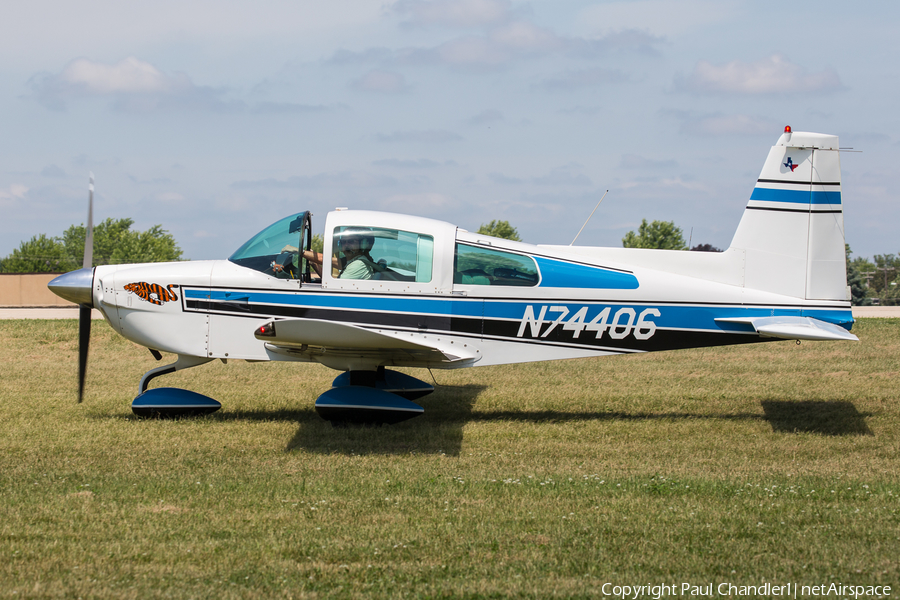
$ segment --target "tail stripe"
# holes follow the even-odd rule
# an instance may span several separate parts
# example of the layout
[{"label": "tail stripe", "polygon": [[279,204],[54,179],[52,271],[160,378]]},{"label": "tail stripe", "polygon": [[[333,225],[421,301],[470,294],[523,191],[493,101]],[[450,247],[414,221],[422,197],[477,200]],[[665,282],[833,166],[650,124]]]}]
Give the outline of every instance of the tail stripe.
[{"label": "tail stripe", "polygon": [[[837,205],[841,205],[841,192],[831,191],[789,190],[755,187],[750,198],[751,201],[780,202],[784,203],[807,204],[820,205],[824,204]],[[805,187],[809,188],[810,184],[805,182]]]},{"label": "tail stripe", "polygon": [[775,212],[788,212],[803,213],[807,214],[811,212],[818,214],[842,214],[842,209],[826,210],[815,210],[811,211],[807,209],[783,208],[778,208],[763,206],[753,206],[747,205],[746,210],[772,211]]},{"label": "tail stripe", "polygon": [[805,182],[785,180],[775,179],[758,179],[757,182],[760,183],[788,184],[795,185],[806,185],[829,186],[839,186],[842,184],[839,182]]}]

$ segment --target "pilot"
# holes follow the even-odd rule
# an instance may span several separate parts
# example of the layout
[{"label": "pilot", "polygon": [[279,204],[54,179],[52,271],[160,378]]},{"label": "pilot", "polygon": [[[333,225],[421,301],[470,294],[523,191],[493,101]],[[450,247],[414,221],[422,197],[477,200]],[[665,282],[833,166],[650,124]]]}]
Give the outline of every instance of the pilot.
[{"label": "pilot", "polygon": [[[300,271],[299,258],[301,257],[307,260],[315,273],[312,281],[321,280],[322,275],[321,270],[323,259],[323,255],[310,250],[305,250],[301,252],[298,248],[292,245],[286,245],[277,259],[272,261],[270,267],[274,274],[278,278],[296,278]],[[287,260],[281,258],[289,255]]]},{"label": "pilot", "polygon": [[363,280],[372,279],[373,275],[377,268],[376,263],[369,254],[374,244],[374,237],[370,229],[360,228],[349,228],[344,230],[338,240],[338,247],[343,252],[346,263],[340,274],[340,279],[352,279]]},{"label": "pilot", "polygon": [[[374,244],[374,237],[369,229],[363,228],[348,228],[335,237],[335,254],[332,259],[332,266],[336,273],[340,273],[339,278],[364,280],[373,278],[373,274],[377,271],[383,271],[386,267],[381,264],[383,260],[376,263],[368,253]],[[311,251],[304,251],[302,255],[321,278],[324,255]],[[343,262],[338,257],[339,252],[343,252]]]}]

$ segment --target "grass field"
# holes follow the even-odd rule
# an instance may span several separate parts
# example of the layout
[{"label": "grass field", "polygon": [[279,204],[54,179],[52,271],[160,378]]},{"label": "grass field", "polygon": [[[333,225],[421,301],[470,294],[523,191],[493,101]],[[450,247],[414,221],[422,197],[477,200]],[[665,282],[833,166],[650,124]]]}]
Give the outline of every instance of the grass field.
[{"label": "grass field", "polygon": [[[393,427],[334,429],[315,414],[312,403],[338,373],[317,365],[214,363],[161,378],[153,384],[188,388],[221,400],[224,409],[201,419],[173,421],[137,420],[129,409],[142,374],[157,364],[147,351],[115,335],[105,323],[94,323],[85,403],[75,404],[76,321],[0,321],[0,598],[129,598],[600,597],[603,585],[774,583],[888,585],[900,593],[900,319],[863,319],[853,328],[861,343],[772,343],[738,347],[435,372],[438,390],[422,400],[426,415]],[[427,371],[408,372],[430,381]]]}]

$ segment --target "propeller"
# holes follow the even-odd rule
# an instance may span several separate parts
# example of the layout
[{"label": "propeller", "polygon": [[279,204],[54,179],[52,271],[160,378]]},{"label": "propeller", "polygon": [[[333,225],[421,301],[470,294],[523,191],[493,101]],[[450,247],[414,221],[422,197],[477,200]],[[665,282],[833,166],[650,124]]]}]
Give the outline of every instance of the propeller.
[{"label": "propeller", "polygon": [[[78,397],[78,403],[82,402],[85,382],[87,361],[90,338],[92,302],[79,304],[79,344]],[[93,224],[92,220],[94,183],[94,175],[90,172],[89,187],[89,201],[83,263],[83,269],[91,269],[93,257]]]}]

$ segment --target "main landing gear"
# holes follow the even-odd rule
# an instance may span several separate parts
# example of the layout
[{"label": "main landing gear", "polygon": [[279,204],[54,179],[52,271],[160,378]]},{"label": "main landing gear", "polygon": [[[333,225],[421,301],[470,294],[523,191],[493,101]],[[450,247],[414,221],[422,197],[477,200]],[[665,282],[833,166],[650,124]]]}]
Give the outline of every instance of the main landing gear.
[{"label": "main landing gear", "polygon": [[[318,397],[315,404],[315,411],[324,419],[336,426],[355,424],[370,425],[395,424],[423,414],[425,409],[412,401],[435,391],[432,385],[405,374],[380,367],[374,371],[346,371],[334,379],[332,388]],[[178,388],[160,388],[148,389],[149,382],[157,377],[210,362],[212,358],[180,355],[174,363],[150,369],[140,381],[140,393],[132,403],[132,411],[139,417],[172,418],[207,415],[216,411],[222,406],[218,401],[198,393]]]},{"label": "main landing gear", "polygon": [[433,392],[434,386],[405,374],[378,367],[377,371],[349,371],[340,375],[334,380],[332,389],[320,395],[315,404],[316,411],[324,419],[336,426],[352,424],[377,425],[398,423],[423,414],[425,409],[411,401]]}]

